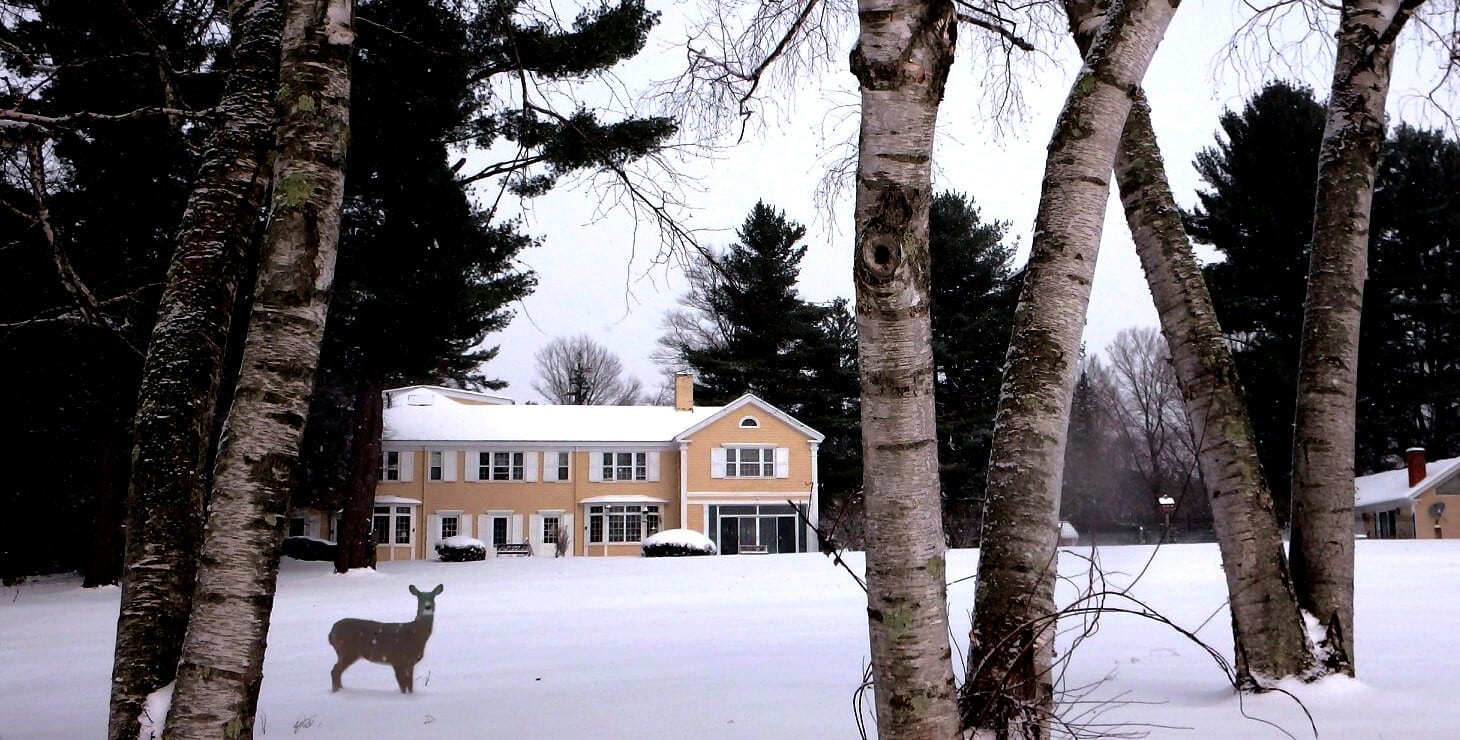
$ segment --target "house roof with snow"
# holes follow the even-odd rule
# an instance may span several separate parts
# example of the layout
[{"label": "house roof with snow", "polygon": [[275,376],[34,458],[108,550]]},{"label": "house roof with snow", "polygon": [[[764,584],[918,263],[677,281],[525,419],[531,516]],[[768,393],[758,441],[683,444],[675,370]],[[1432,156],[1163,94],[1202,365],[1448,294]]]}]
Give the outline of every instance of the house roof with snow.
[{"label": "house roof with snow", "polygon": [[[429,402],[418,398],[416,403],[393,403],[383,411],[384,439],[388,442],[508,442],[522,444],[603,443],[669,443],[681,441],[714,420],[754,407],[785,421],[817,442],[824,436],[762,400],[747,394],[724,406],[695,406],[687,411],[668,406],[504,405],[453,402],[451,398],[433,399]],[[447,390],[422,386],[418,393]]]},{"label": "house roof with snow", "polygon": [[386,390],[387,408],[400,405],[429,405],[442,398],[462,403],[474,404],[511,405],[516,402],[509,397],[476,391],[428,385],[414,385]]},{"label": "house roof with snow", "polygon": [[1407,467],[1355,478],[1355,508],[1363,508],[1390,505],[1412,501],[1428,490],[1443,484],[1460,475],[1460,456],[1425,463],[1425,477],[1414,486],[1409,486],[1409,472]]}]

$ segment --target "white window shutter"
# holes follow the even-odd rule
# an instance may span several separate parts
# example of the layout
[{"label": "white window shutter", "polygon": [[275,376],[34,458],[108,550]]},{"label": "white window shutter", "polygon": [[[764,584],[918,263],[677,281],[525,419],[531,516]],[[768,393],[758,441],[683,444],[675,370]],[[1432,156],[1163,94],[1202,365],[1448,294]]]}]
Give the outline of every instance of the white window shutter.
[{"label": "white window shutter", "polygon": [[456,465],[458,450],[444,450],[442,453],[442,466],[443,470],[442,477],[443,481],[452,481],[456,480]]},{"label": "white window shutter", "polygon": [[535,482],[537,479],[537,470],[540,453],[533,451],[524,452],[524,480],[527,482]]},{"label": "white window shutter", "polygon": [[491,546],[490,538],[491,530],[490,515],[482,514],[476,516],[477,531],[481,534],[478,538],[487,543],[488,556],[493,555],[495,551]]},{"label": "white window shutter", "polygon": [[647,461],[647,480],[653,482],[660,481],[660,452],[649,452],[646,457]]},{"label": "white window shutter", "polygon": [[465,471],[464,480],[471,482],[479,481],[479,461],[481,452],[477,450],[467,450],[465,454]]},{"label": "white window shutter", "polygon": [[469,537],[473,536],[472,522],[472,518],[470,514],[464,513],[459,516],[459,534],[465,536]]},{"label": "white window shutter", "polygon": [[414,451],[401,451],[399,458],[400,462],[400,480],[404,482],[408,482],[413,480],[412,471],[414,456]]},{"label": "white window shutter", "polygon": [[510,542],[522,542],[526,541],[523,535],[524,516],[520,514],[513,514],[511,517],[510,528],[508,536]]},{"label": "white window shutter", "polygon": [[528,540],[535,556],[542,556],[546,554],[544,544],[542,540],[542,516],[537,514],[531,514],[528,519],[529,525]]},{"label": "white window shutter", "polygon": [[590,482],[600,482],[603,480],[602,473],[602,462],[604,453],[595,452],[590,454],[590,463],[588,473]]},{"label": "white window shutter", "polygon": [[775,476],[778,478],[789,478],[789,448],[777,447],[774,452],[775,464]]},{"label": "white window shutter", "polygon": [[725,478],[726,454],[726,450],[722,447],[711,448],[711,463],[710,478]]},{"label": "white window shutter", "polygon": [[558,452],[554,451],[542,452],[543,460],[542,481],[547,482],[555,482],[558,480],[557,476],[558,468],[557,464]]},{"label": "white window shutter", "polygon": [[435,557],[435,547],[440,539],[440,517],[434,513],[427,516],[427,558]]}]

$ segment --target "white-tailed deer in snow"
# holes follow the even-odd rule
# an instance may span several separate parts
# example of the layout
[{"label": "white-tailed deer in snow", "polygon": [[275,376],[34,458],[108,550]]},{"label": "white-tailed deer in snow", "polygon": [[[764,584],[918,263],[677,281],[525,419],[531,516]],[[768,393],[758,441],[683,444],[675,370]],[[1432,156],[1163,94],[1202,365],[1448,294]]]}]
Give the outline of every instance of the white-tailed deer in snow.
[{"label": "white-tailed deer in snow", "polygon": [[329,634],[329,641],[337,654],[337,662],[331,672],[333,692],[341,688],[341,676],[348,667],[362,658],[374,663],[392,665],[401,693],[413,693],[414,667],[423,657],[425,645],[432,632],[436,596],[443,592],[443,585],[439,584],[430,592],[421,592],[413,584],[408,589],[418,600],[417,614],[412,622],[388,623],[352,618],[342,619],[335,623]]}]

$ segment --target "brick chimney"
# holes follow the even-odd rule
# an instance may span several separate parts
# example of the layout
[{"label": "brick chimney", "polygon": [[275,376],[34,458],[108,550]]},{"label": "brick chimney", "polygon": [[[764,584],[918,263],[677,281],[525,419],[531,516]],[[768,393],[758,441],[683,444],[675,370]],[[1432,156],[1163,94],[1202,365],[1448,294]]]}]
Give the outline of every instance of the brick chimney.
[{"label": "brick chimney", "polygon": [[1413,487],[1425,479],[1426,475],[1426,459],[1424,447],[1413,447],[1405,450],[1404,456],[1407,469],[1409,486]]},{"label": "brick chimney", "polygon": [[674,398],[674,406],[677,411],[692,411],[694,406],[694,377],[692,373],[686,372],[680,372],[675,375]]}]

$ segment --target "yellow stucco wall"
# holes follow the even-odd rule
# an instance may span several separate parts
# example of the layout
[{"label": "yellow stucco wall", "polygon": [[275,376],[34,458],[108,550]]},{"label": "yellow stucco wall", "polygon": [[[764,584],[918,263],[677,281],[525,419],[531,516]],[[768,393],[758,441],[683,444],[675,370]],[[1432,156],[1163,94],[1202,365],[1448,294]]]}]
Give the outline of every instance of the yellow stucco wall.
[{"label": "yellow stucco wall", "polygon": [[[1460,480],[1446,482],[1458,485],[1443,485],[1435,489],[1431,489],[1422,494],[1416,499],[1414,511],[1415,535],[1416,539],[1449,539],[1460,538],[1460,494]],[[1444,503],[1444,511],[1438,519],[1429,513],[1431,505],[1437,502]]]},{"label": "yellow stucco wall", "polygon": [[[430,481],[426,467],[427,449],[405,450],[395,446],[389,447],[411,456],[411,481],[380,481],[376,497],[396,496],[421,501],[413,533],[414,558],[434,557],[429,550],[428,516],[440,511],[458,511],[471,518],[471,534],[486,541],[477,517],[486,513],[509,512],[523,517],[523,530],[531,529],[530,517],[541,511],[562,511],[573,516],[573,554],[603,555],[603,545],[587,545],[588,530],[583,500],[604,496],[641,496],[664,500],[660,503],[661,529],[679,527],[679,452],[673,449],[613,448],[625,452],[659,452],[659,481],[590,481],[589,467],[603,449],[519,450],[497,444],[490,448],[499,451],[523,451],[536,460],[536,481],[465,481],[465,467],[469,454],[480,448],[442,450],[452,456],[455,481]],[[543,481],[543,462],[556,460],[556,451],[572,452],[572,470],[569,481]],[[608,554],[639,554],[639,545],[610,545]],[[402,559],[402,554],[387,546],[378,547],[379,559]],[[532,531],[508,532],[512,542],[532,537]]]},{"label": "yellow stucco wall", "polygon": [[[714,422],[692,436],[688,450],[687,488],[690,492],[725,492],[799,494],[801,499],[807,497],[813,483],[810,441],[802,432],[772,415],[752,406],[748,406]],[[728,444],[761,444],[787,448],[789,456],[788,478],[711,478],[711,449]],[[757,420],[759,427],[745,428],[740,426],[741,420],[748,416]]]}]

